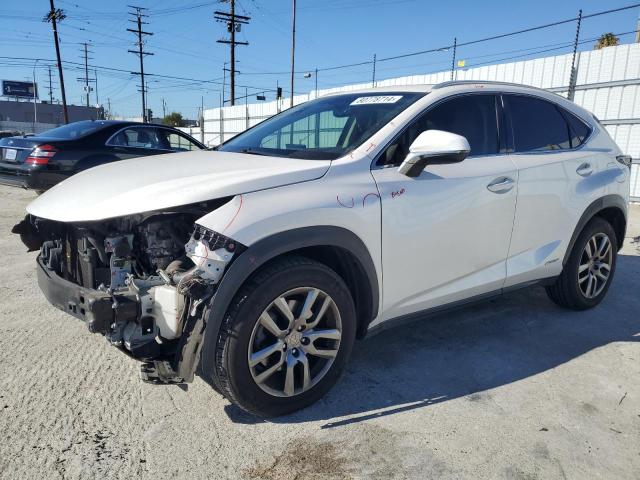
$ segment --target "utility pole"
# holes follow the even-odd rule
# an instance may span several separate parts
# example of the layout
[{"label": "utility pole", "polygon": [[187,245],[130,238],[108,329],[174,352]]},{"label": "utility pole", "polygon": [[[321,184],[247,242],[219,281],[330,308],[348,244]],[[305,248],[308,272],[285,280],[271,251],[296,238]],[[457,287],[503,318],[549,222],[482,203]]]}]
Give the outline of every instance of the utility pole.
[{"label": "utility pole", "polygon": [[66,16],[61,9],[56,9],[54,5],[54,0],[50,0],[50,10],[44,20],[44,21],[52,23],[58,70],[59,74],[61,93],[63,105],[64,122],[68,123],[69,121],[65,90],[59,43],[57,28],[57,22],[63,20]]},{"label": "utility pole", "polygon": [[225,99],[226,79],[226,68],[227,62],[224,62],[223,65],[223,75],[222,94],[222,102],[221,106],[224,106]]},{"label": "utility pole", "polygon": [[453,50],[452,62],[451,71],[451,81],[455,80],[454,79],[455,63],[456,59],[457,41],[457,37],[454,37]]},{"label": "utility pole", "polygon": [[84,59],[85,77],[78,79],[84,82],[85,100],[86,107],[90,107],[90,96],[91,88],[89,82],[89,77],[88,62],[89,58],[88,55],[89,51],[88,48],[88,44],[86,43],[82,43],[83,47],[83,57]]},{"label": "utility pole", "polygon": [[53,104],[53,99],[52,80],[52,75],[51,68],[49,65],[48,70],[49,90],[49,96],[50,104]]},{"label": "utility pole", "polygon": [[578,44],[581,25],[582,15],[582,9],[580,9],[578,14],[576,32],[573,49],[572,61],[571,68],[569,86],[567,98],[571,101],[574,101],[576,83],[577,79],[577,70],[575,66],[577,52],[577,48]]},{"label": "utility pole", "polygon": [[153,35],[153,33],[144,31],[142,29],[142,24],[149,24],[141,19],[148,16],[142,12],[147,9],[146,8],[134,6],[128,6],[136,11],[128,13],[135,18],[128,20],[133,23],[138,27],[135,29],[128,28],[127,31],[131,32],[137,35],[137,41],[135,44],[138,48],[138,50],[128,50],[129,53],[133,53],[139,57],[140,67],[140,72],[131,72],[134,74],[139,74],[141,78],[141,84],[142,116],[143,123],[147,123],[146,95],[146,91],[144,75],[144,59],[145,55],[153,55],[153,53],[147,52],[144,51],[143,35]]},{"label": "utility pole", "polygon": [[293,107],[294,103],[294,90],[295,56],[295,48],[296,26],[296,0],[293,0],[292,7],[292,36],[291,59],[291,73],[290,90],[291,88],[290,97],[290,107]]},{"label": "utility pole", "polygon": [[373,69],[372,84],[372,88],[375,87],[376,71],[376,54],[374,54],[373,57]]},{"label": "utility pole", "polygon": [[167,117],[166,116],[166,103],[164,98],[162,98],[162,104],[163,118]]},{"label": "utility pole", "polygon": [[36,60],[33,67],[33,94],[34,116],[34,122],[33,126],[34,132],[35,133],[36,126],[37,120],[37,88],[35,71],[36,69],[38,60],[36,58]]},{"label": "utility pole", "polygon": [[100,104],[99,100],[98,91],[98,82],[97,69],[94,69],[95,90],[96,96],[96,105],[98,105]]},{"label": "utility pole", "polygon": [[219,22],[225,23],[230,34],[230,40],[222,39],[217,40],[217,43],[230,44],[230,102],[231,106],[235,105],[235,77],[236,73],[235,66],[235,45],[248,45],[248,42],[236,41],[236,32],[240,32],[242,24],[248,24],[251,17],[235,14],[235,0],[229,0],[230,6],[230,12],[214,11],[214,19]]}]

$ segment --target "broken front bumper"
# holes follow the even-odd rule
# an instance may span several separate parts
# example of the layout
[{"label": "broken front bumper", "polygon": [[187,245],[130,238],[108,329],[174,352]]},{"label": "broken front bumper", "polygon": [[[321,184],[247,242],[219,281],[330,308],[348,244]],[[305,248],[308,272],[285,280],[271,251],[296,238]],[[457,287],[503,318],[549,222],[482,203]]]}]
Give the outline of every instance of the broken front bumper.
[{"label": "broken front bumper", "polygon": [[37,261],[37,274],[39,287],[49,302],[56,307],[77,318],[84,321],[91,332],[98,333],[105,333],[109,331],[110,326],[118,320],[135,320],[139,315],[139,303],[135,294],[111,294],[102,291],[84,288],[61,277],[54,271],[47,268],[39,255]]}]

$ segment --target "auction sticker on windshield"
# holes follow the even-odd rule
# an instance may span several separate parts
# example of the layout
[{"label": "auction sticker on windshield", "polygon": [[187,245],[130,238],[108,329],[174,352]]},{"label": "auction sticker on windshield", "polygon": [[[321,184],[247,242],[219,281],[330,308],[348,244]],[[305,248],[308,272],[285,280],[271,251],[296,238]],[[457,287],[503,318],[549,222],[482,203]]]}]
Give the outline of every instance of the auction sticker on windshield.
[{"label": "auction sticker on windshield", "polygon": [[360,97],[351,102],[351,106],[357,105],[378,104],[391,104],[395,103],[403,97],[400,95],[388,95],[386,96],[372,96]]}]

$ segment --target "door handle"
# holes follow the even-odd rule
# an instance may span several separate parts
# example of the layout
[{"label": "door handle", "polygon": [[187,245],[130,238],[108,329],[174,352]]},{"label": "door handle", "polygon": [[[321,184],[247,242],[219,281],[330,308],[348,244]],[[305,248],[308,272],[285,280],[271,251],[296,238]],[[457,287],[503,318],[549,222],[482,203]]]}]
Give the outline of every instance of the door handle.
[{"label": "door handle", "polygon": [[593,170],[593,169],[590,163],[583,163],[577,168],[576,173],[581,176],[586,177],[592,174]]},{"label": "door handle", "polygon": [[488,190],[494,193],[498,193],[500,194],[509,192],[514,186],[514,182],[513,179],[506,177],[501,177],[496,179],[487,186]]}]

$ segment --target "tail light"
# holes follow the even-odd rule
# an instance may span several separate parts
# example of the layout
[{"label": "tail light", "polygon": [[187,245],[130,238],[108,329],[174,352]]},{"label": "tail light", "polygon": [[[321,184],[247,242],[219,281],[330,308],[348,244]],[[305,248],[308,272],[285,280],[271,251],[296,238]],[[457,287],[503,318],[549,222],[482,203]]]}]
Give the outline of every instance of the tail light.
[{"label": "tail light", "polygon": [[58,150],[54,147],[48,144],[44,144],[36,147],[29,155],[25,161],[25,163],[33,165],[44,165],[48,164],[50,158],[52,158]]}]

